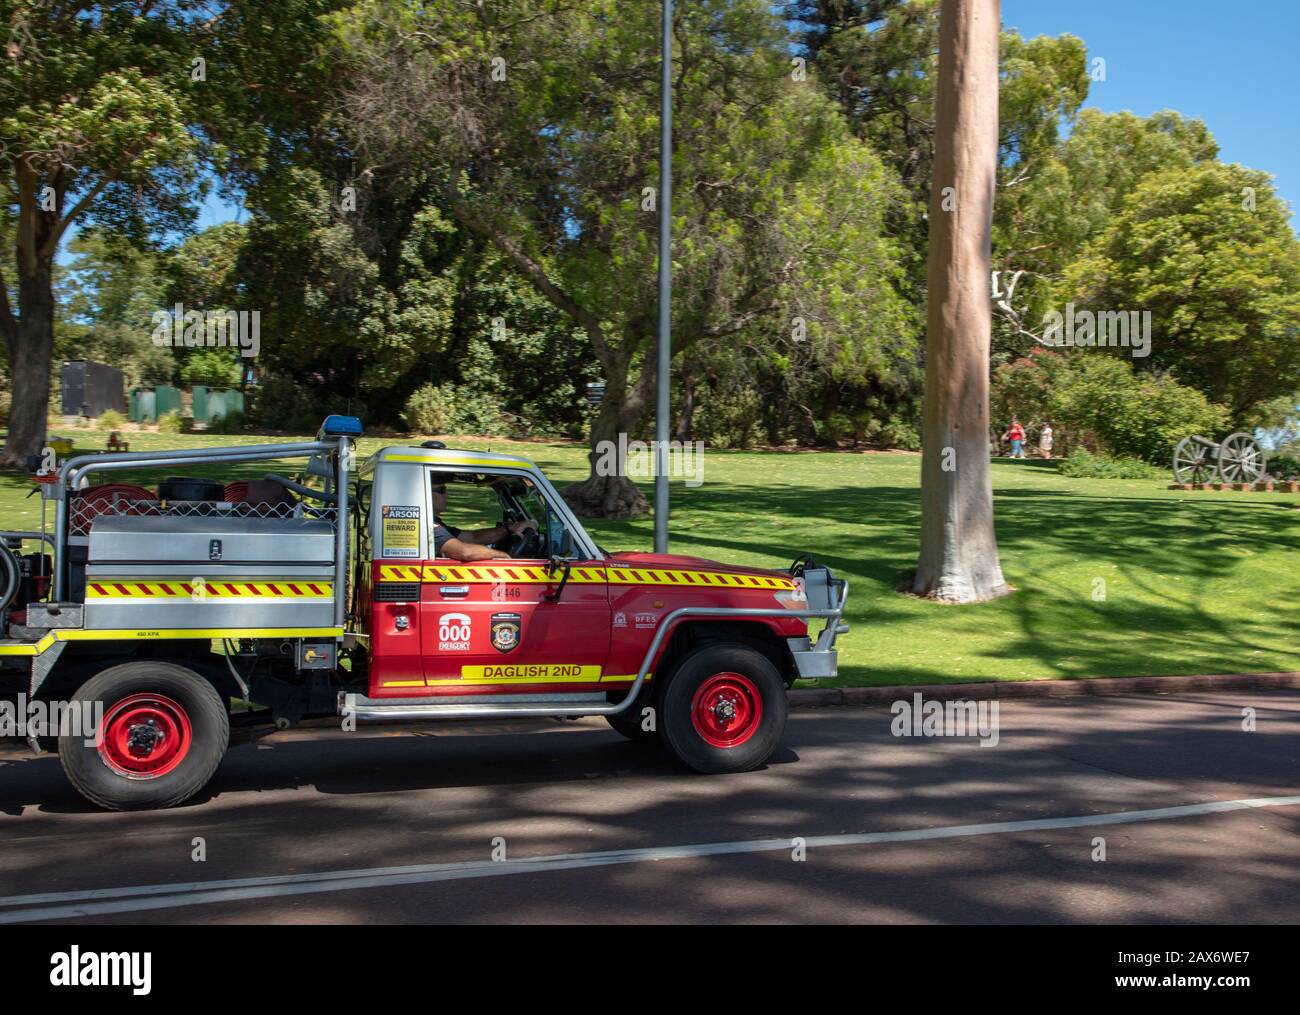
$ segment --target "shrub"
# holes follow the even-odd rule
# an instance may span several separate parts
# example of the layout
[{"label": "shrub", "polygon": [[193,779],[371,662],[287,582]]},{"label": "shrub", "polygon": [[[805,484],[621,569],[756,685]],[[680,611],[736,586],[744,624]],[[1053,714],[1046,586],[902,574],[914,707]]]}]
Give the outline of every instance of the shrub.
[{"label": "shrub", "polygon": [[180,372],[181,382],[191,386],[198,385],[216,388],[231,388],[239,384],[243,370],[238,354],[213,348],[194,351],[188,355]]},{"label": "shrub", "polygon": [[97,429],[111,431],[120,429],[126,425],[127,419],[124,415],[116,410],[110,409],[101,414],[95,421],[95,425]]},{"label": "shrub", "polygon": [[1074,452],[1061,463],[1060,470],[1061,474],[1075,478],[1118,479],[1160,479],[1166,476],[1165,471],[1142,460],[1130,457],[1112,458],[1108,456],[1096,454],[1081,449]]},{"label": "shrub", "polygon": [[224,434],[236,434],[241,433],[246,429],[247,422],[244,412],[233,411],[220,418],[211,420],[207,429],[209,433]]},{"label": "shrub", "polygon": [[157,424],[158,433],[181,433],[183,430],[183,423],[179,412],[172,410],[158,417]]},{"label": "shrub", "polygon": [[402,416],[408,427],[414,432],[424,434],[442,434],[451,432],[453,418],[453,405],[443,389],[430,384],[424,384],[415,390],[407,399]]},{"label": "shrub", "polygon": [[880,439],[882,446],[910,451],[920,451],[921,444],[919,431],[916,426],[896,418],[891,418],[881,430]]},{"label": "shrub", "polygon": [[508,428],[495,395],[469,386],[447,383],[439,386],[425,384],[415,390],[408,398],[403,411],[403,419],[413,432],[424,434],[457,434],[495,436],[504,434]]},{"label": "shrub", "polygon": [[486,436],[503,436],[508,429],[495,395],[463,386],[453,388],[454,420],[454,433]]},{"label": "shrub", "polygon": [[307,433],[314,433],[325,415],[319,396],[309,388],[290,378],[282,375],[270,375],[251,396],[247,412],[250,421],[260,428]]},{"label": "shrub", "polygon": [[1295,457],[1289,448],[1288,453],[1276,455],[1268,458],[1266,465],[1268,474],[1277,479],[1300,478],[1300,458]]},{"label": "shrub", "polygon": [[694,435],[711,446],[719,448],[748,448],[752,446],[758,433],[762,404],[758,393],[751,389],[742,389],[726,394],[706,390],[700,391],[700,400],[694,416]]},{"label": "shrub", "polygon": [[1077,438],[1088,435],[1115,458],[1136,458],[1162,466],[1170,460],[1175,445],[1186,436],[1198,433],[1215,438],[1230,426],[1230,413],[1225,407],[1210,402],[1201,392],[1178,383],[1172,377],[1138,373],[1128,362],[1111,355],[1077,351],[1071,354],[1045,353],[1002,367],[994,374],[992,397],[995,427],[1004,427],[1016,413],[1025,423],[1049,418],[1058,429]]}]

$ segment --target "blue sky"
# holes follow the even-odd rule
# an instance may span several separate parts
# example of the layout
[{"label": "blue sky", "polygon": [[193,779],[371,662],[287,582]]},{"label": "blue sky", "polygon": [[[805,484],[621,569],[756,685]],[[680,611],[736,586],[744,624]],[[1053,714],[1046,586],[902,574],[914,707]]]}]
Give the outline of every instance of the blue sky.
[{"label": "blue sky", "polygon": [[1300,208],[1300,113],[1300,58],[1295,50],[1300,33],[1300,0],[1239,0],[1235,3],[1206,0],[1002,0],[1003,27],[1017,29],[1026,37],[1072,33],[1086,42],[1090,56],[1106,59],[1106,82],[1093,82],[1087,104],[1109,112],[1127,110],[1144,116],[1165,108],[1203,119],[1221,146],[1221,159],[1273,174],[1280,195],[1296,210]]},{"label": "blue sky", "polygon": [[[1222,147],[1221,158],[1274,174],[1280,195],[1295,209],[1300,208],[1300,116],[1295,107],[1300,98],[1300,59],[1295,50],[1300,34],[1300,0],[1239,0],[1235,5],[1213,0],[1002,0],[1003,26],[1018,29],[1027,37],[1071,33],[1083,38],[1092,56],[1106,59],[1106,82],[1093,82],[1088,104],[1109,111],[1129,110],[1143,116],[1168,108],[1203,119]],[[238,217],[239,210],[211,196],[201,212],[200,228]]]}]

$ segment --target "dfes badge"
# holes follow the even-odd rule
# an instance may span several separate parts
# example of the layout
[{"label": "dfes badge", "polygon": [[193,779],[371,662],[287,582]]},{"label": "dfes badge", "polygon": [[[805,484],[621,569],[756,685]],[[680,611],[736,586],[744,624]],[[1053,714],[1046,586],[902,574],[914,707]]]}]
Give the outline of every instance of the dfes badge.
[{"label": "dfes badge", "polygon": [[519,613],[503,612],[492,614],[490,622],[491,642],[494,647],[501,652],[506,653],[516,648],[520,642],[521,632],[521,617]]}]

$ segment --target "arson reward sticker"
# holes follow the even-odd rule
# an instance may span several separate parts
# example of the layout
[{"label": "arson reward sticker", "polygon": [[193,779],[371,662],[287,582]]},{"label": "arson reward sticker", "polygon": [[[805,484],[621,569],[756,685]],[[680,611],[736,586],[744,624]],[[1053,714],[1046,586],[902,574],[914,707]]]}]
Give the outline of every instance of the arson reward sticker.
[{"label": "arson reward sticker", "polygon": [[421,510],[419,506],[384,505],[382,511],[382,544],[380,556],[384,558],[405,558],[418,559],[420,542],[420,518]]}]

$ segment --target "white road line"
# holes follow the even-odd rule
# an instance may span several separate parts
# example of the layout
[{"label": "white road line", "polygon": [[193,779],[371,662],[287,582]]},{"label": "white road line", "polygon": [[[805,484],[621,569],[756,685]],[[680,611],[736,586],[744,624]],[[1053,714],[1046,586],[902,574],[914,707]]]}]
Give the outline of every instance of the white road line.
[{"label": "white road line", "polygon": [[[791,850],[790,837],[758,840],[564,854],[505,861],[479,861],[348,870],[176,884],[164,884],[0,897],[0,924],[6,924],[204,905],[278,897],[397,886],[654,861]],[[807,848],[899,843],[1018,832],[1147,822],[1251,809],[1300,805],[1300,795],[1209,802],[1156,809],[895,831],[803,837]]]}]

